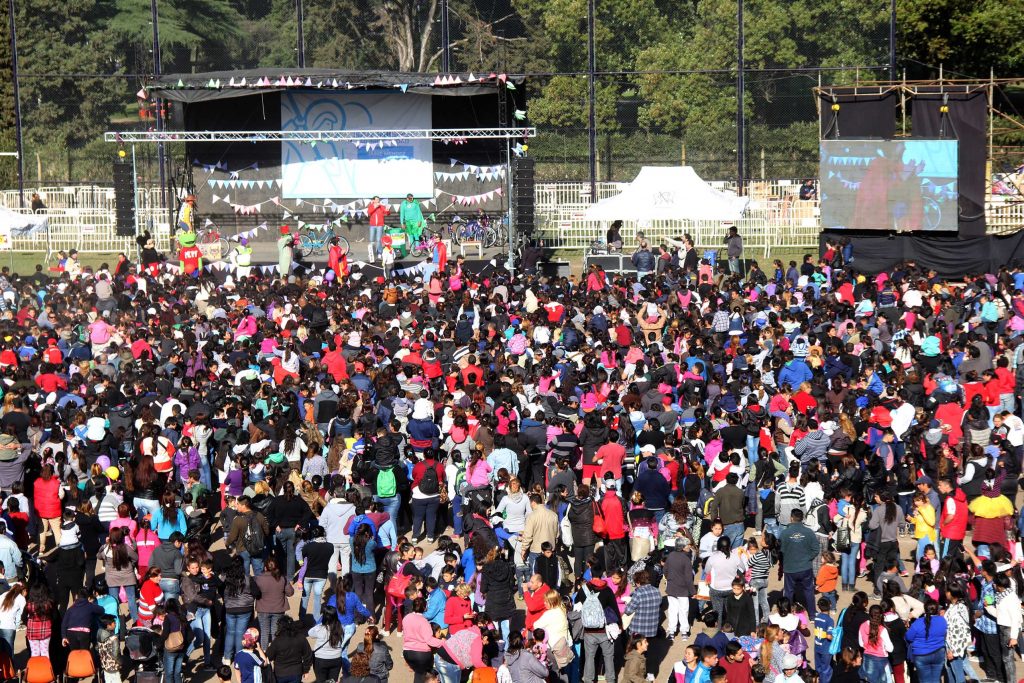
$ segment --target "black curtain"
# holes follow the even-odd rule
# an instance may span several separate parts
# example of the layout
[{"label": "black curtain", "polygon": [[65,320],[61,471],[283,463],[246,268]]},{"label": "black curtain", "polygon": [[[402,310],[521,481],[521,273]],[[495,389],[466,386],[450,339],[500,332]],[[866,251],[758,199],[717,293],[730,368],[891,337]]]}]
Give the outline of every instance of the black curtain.
[{"label": "black curtain", "polygon": [[880,234],[876,231],[843,231],[821,234],[819,240],[819,253],[824,253],[826,241],[834,242],[841,238],[849,239],[853,247],[854,260],[850,267],[855,271],[871,275],[890,269],[901,261],[911,260],[937,272],[940,276],[958,278],[968,274],[995,273],[1000,267],[1024,264],[1024,231],[1003,235],[984,236],[966,239],[950,233],[928,233]]},{"label": "black curtain", "polygon": [[[821,126],[821,134],[823,138],[878,138],[889,139],[895,136],[896,129],[897,98],[895,93],[891,91],[879,94],[861,94],[845,93],[840,89],[833,89],[833,95],[819,95]],[[838,112],[832,110],[833,103],[837,103],[841,106]]]},{"label": "black curtain", "polygon": [[[980,91],[955,93],[939,92],[937,85],[934,92],[920,92],[912,98],[912,116],[913,136],[919,138],[941,138],[958,140],[959,235],[962,240],[985,236],[985,177],[986,169],[988,104],[986,92]],[[943,115],[940,108],[945,100],[948,107],[948,114]]]}]

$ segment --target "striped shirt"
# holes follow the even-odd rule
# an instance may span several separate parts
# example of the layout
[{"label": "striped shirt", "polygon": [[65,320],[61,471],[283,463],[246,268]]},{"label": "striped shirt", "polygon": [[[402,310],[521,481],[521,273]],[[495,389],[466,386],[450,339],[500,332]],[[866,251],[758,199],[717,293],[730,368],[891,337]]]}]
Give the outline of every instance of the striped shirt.
[{"label": "striped shirt", "polygon": [[776,504],[777,518],[780,524],[788,525],[791,519],[790,514],[795,509],[805,510],[806,500],[804,489],[800,486],[796,484],[790,484],[787,482],[778,487],[776,494]]},{"label": "striped shirt", "polygon": [[767,580],[770,569],[775,563],[771,553],[767,549],[762,549],[750,556],[747,562],[751,581],[758,580]]}]

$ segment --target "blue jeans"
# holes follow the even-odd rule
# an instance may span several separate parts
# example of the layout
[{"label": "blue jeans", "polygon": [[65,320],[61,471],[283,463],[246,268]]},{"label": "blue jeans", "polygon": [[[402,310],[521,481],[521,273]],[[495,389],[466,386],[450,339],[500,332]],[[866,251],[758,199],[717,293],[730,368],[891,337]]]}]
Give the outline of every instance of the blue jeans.
[{"label": "blue jeans", "polygon": [[287,582],[291,582],[295,574],[295,529],[283,529],[279,532],[276,532],[275,539],[280,552],[284,553],[286,570],[285,577]]},{"label": "blue jeans", "polygon": [[[205,486],[212,491],[213,489],[211,468],[209,458],[207,454],[200,453],[200,466],[199,470],[200,474],[200,482]],[[198,506],[199,501],[192,501]]]},{"label": "blue jeans", "polygon": [[725,526],[723,531],[723,535],[730,539],[732,550],[740,547],[743,542],[745,527],[743,522],[730,524]]},{"label": "blue jeans", "polygon": [[120,600],[120,590],[123,588],[125,592],[131,618],[134,623],[138,618],[138,608],[136,596],[136,586],[132,585],[127,585],[122,587],[118,586],[108,586],[108,594],[119,602]]},{"label": "blue jeans", "polygon": [[182,667],[184,656],[183,651],[171,652],[165,650],[163,659],[164,663],[164,683],[182,683]]},{"label": "blue jeans", "polygon": [[315,578],[304,578],[303,583],[303,591],[300,603],[300,617],[307,613],[307,608],[310,596],[312,595],[312,611],[310,612],[318,622],[320,616],[322,596],[327,579]]},{"label": "blue jeans", "polygon": [[241,614],[226,613],[225,618],[225,630],[224,657],[233,661],[236,653],[242,649],[242,638],[245,631],[249,626],[251,617],[249,613]]},{"label": "blue jeans", "polygon": [[865,679],[871,683],[885,683],[886,679],[886,672],[889,667],[889,663],[887,657],[879,657],[864,654],[860,671],[861,678]]},{"label": "blue jeans", "polygon": [[748,460],[752,467],[758,459],[759,435],[748,435],[746,437],[746,448]]},{"label": "blue jeans", "polygon": [[430,538],[434,537],[436,533],[437,521],[437,513],[439,505],[439,497],[434,496],[427,498],[412,498],[411,502],[413,519],[412,523],[411,536],[417,539],[421,534],[421,527],[423,534]]},{"label": "blue jeans", "polygon": [[950,683],[965,683],[964,658],[960,657],[955,657],[955,658],[946,662],[947,672],[947,678]]},{"label": "blue jeans", "polygon": [[203,649],[204,663],[208,664],[211,663],[211,634],[212,622],[209,608],[205,607],[200,607],[195,610],[195,615],[190,624],[193,634],[193,639],[186,651],[186,657],[189,657],[194,650],[201,646]]},{"label": "blue jeans", "polygon": [[159,501],[140,498],[135,498],[133,502],[140,520],[147,514],[154,515],[158,512],[160,508]]},{"label": "blue jeans", "polygon": [[381,243],[384,231],[384,226],[369,226],[369,242],[374,251],[374,255],[379,255],[381,251]]},{"label": "blue jeans", "polygon": [[859,544],[851,542],[851,547],[849,552],[841,553],[841,583],[845,586],[851,586],[855,584],[858,572],[857,562],[859,555]]},{"label": "blue jeans", "polygon": [[510,621],[507,619],[496,622],[496,624],[501,635],[502,641],[506,644],[508,641],[510,630]]},{"label": "blue jeans", "polygon": [[397,495],[390,497],[381,497],[375,495],[373,498],[374,502],[378,502],[382,504],[385,510],[389,515],[391,520],[395,527],[396,533],[399,533],[398,515],[401,504],[401,497]]},{"label": "blue jeans", "polygon": [[175,599],[179,597],[180,593],[180,583],[178,579],[161,578],[159,582],[160,588],[164,595],[164,599]]},{"label": "blue jeans", "polygon": [[439,674],[441,683],[460,683],[461,679],[461,670],[459,666],[448,661],[435,654],[434,659],[435,668]]},{"label": "blue jeans", "polygon": [[0,629],[0,642],[6,650],[7,654],[13,658],[14,653],[14,646],[16,634],[16,630],[12,629]]},{"label": "blue jeans", "polygon": [[342,660],[347,663],[349,660],[347,648],[348,645],[356,631],[356,624],[352,623],[344,626],[342,639],[339,647],[342,653]]},{"label": "blue jeans", "polygon": [[933,652],[913,657],[913,661],[918,673],[918,679],[919,683],[940,683],[942,673],[946,663],[945,648],[941,648]]},{"label": "blue jeans", "polygon": [[238,556],[242,558],[245,575],[249,575],[251,566],[253,576],[258,576],[262,574],[264,567],[263,558],[260,556],[253,556],[247,551],[242,551]]}]

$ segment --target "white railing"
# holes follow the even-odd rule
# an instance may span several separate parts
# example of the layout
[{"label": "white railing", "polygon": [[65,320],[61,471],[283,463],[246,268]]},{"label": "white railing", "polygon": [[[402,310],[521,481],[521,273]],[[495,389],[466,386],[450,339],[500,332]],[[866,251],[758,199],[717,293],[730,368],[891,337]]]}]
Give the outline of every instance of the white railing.
[{"label": "white railing", "polygon": [[[48,208],[50,234],[27,239],[15,238],[14,248],[23,251],[47,251],[52,248],[107,252],[132,249],[134,238],[118,237],[114,228],[114,188],[99,186],[38,187],[26,193],[26,201],[31,191],[38,191]],[[782,180],[747,182],[746,191],[751,200],[747,215],[736,224],[750,253],[763,252],[766,256],[773,250],[815,250],[820,232],[819,208],[816,201],[802,201],[797,198],[802,180]],[[594,240],[603,239],[606,226],[583,218],[593,199],[589,183],[579,182],[537,183],[535,190],[535,211],[538,234],[548,245],[563,249],[586,249]],[[726,230],[719,221],[658,221],[642,227],[626,220],[623,236],[630,244],[637,231],[642,230],[650,241],[656,243],[688,233],[693,236],[699,249],[721,248]],[[1003,234],[1024,228],[1024,198],[995,195],[989,198],[986,207],[987,229],[990,234]],[[161,192],[156,188],[140,188],[137,197],[139,223],[142,228],[149,228],[158,239],[169,235],[168,212],[161,207]],[[618,194],[629,183],[601,182],[596,187],[597,201]],[[0,204],[20,211],[17,190],[2,190],[0,194]],[[728,181],[708,181],[716,190],[735,191],[736,183]]]}]

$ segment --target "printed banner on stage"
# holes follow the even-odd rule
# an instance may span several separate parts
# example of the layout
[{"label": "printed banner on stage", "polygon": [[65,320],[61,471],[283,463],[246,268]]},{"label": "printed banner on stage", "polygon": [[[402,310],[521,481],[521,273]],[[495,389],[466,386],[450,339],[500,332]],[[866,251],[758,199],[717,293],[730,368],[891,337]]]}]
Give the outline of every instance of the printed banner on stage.
[{"label": "printed banner on stage", "polygon": [[[289,199],[336,197],[403,197],[410,192],[419,197],[433,197],[433,173],[432,144],[430,140],[370,140],[361,143],[343,142],[310,144],[298,142],[282,142],[282,195]],[[281,97],[282,130],[338,131],[424,129],[432,128],[431,97],[393,93],[285,93]]]}]

